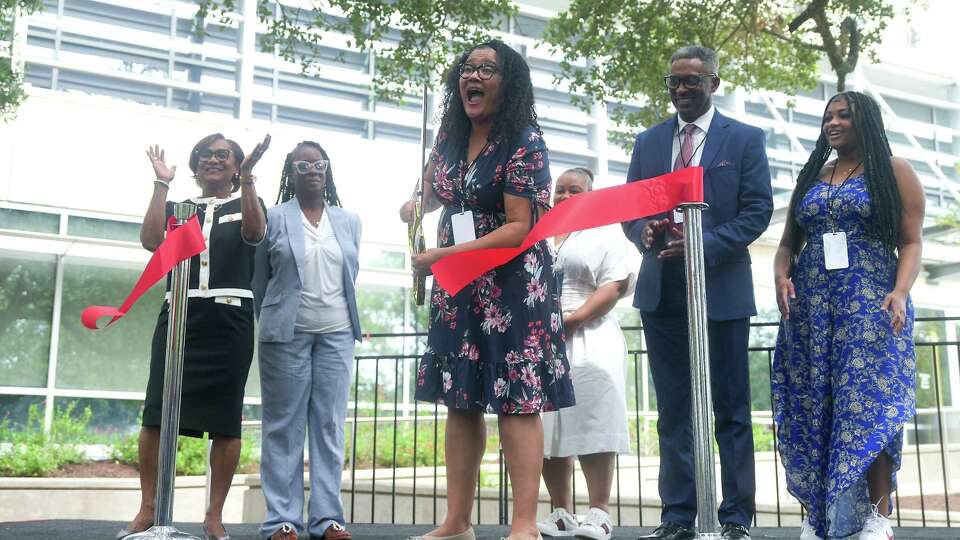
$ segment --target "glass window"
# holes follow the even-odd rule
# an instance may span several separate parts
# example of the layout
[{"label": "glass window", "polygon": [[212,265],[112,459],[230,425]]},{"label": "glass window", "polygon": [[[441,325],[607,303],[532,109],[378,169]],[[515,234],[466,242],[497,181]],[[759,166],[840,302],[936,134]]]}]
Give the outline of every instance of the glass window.
[{"label": "glass window", "polygon": [[933,120],[933,110],[930,106],[914,103],[896,98],[888,97],[883,98],[898,117],[904,118],[926,123],[931,123]]},{"label": "glass window", "polygon": [[67,233],[72,236],[76,236],[135,242],[139,243],[140,223],[135,223],[75,216],[69,216]]},{"label": "glass window", "polygon": [[269,103],[257,102],[253,102],[252,117],[255,119],[272,121],[273,113],[273,105]]},{"label": "glass window", "polygon": [[24,78],[25,82],[35,87],[50,89],[52,86],[52,68],[46,66],[30,63],[26,65],[25,75]]},{"label": "glass window", "polygon": [[165,50],[148,48],[127,43],[99,39],[95,40],[83,35],[64,33],[60,49],[60,59],[78,65],[127,73],[147,75],[160,78],[166,78],[168,64],[168,55]]},{"label": "glass window", "polygon": [[76,71],[60,69],[57,89],[67,91],[75,91],[88,94],[99,95],[104,95],[124,100],[153,105],[166,106],[166,91],[165,87],[153,84],[137,82],[111,77]]},{"label": "glass window", "polygon": [[142,265],[68,257],[64,261],[62,303],[56,387],[103,390],[144,391],[149,373],[150,347],[158,312],[163,299],[164,285],[162,281],[149,290],[122,320],[106,331],[93,332],[78,324],[80,313],[89,305],[118,305],[132,288],[142,271]]},{"label": "glass window", "polygon": [[365,249],[361,250],[360,257],[361,267],[367,268],[404,269],[406,260],[408,256],[406,252],[393,251],[382,249]]},{"label": "glass window", "polygon": [[0,208],[0,229],[8,229],[29,231],[55,234],[59,233],[59,228],[60,216],[56,214],[21,210],[8,208]]},{"label": "glass window", "polygon": [[[404,288],[375,285],[359,284],[357,294],[357,303],[361,327],[364,333],[399,333],[404,331],[404,307],[409,295]],[[398,352],[402,349],[402,338],[378,338],[365,341],[357,349],[357,353],[369,354],[374,353],[384,354]]]},{"label": "glass window", "polygon": [[209,112],[221,114],[229,116],[235,116],[237,112],[239,104],[236,98],[200,92],[196,92],[181,90],[174,90],[173,95],[172,106],[177,109],[195,112]]},{"label": "glass window", "polygon": [[115,3],[105,3],[88,0],[64,0],[64,15],[102,23],[163,34],[170,34],[170,16],[123,7]]},{"label": "glass window", "polygon": [[28,419],[29,410],[32,405],[37,405],[42,418],[45,398],[43,396],[23,395],[0,395],[0,422],[7,420],[11,428],[16,428],[24,426]]},{"label": "glass window", "polygon": [[514,32],[519,35],[538,39],[542,37],[549,21],[524,15],[518,15],[514,17]]},{"label": "glass window", "polygon": [[755,115],[766,118],[773,118],[767,106],[762,103],[758,103],[750,101],[746,101],[744,104],[744,109],[747,114]]},{"label": "glass window", "polygon": [[56,257],[52,255],[7,251],[0,250],[0,344],[0,380],[4,386],[20,386],[41,387],[46,386],[53,311],[53,301],[55,285]]},{"label": "glass window", "polygon": [[76,418],[81,416],[88,407],[91,411],[91,418],[87,426],[87,433],[90,442],[95,442],[99,439],[119,434],[126,434],[138,430],[140,425],[140,417],[144,401],[136,400],[103,399],[77,398],[73,397],[57,397],[54,401],[54,407],[57,412],[62,412],[72,404],[74,405],[72,416]]},{"label": "glass window", "polygon": [[365,138],[367,134],[367,121],[365,120],[300,109],[277,106],[277,121],[290,124],[299,125],[322,130],[328,130],[356,135]]}]

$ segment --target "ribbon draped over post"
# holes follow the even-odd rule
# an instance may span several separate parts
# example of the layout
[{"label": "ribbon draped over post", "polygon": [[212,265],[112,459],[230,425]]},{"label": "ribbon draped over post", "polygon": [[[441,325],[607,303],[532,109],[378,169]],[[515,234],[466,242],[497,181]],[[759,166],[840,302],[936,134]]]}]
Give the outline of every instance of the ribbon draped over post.
[{"label": "ribbon draped over post", "polygon": [[519,247],[477,249],[458,253],[442,258],[431,266],[436,281],[449,295],[455,295],[467,285],[487,272],[508,262],[541,240],[563,234],[647,217],[671,210],[684,203],[703,202],[703,173],[701,167],[689,167],[653,178],[579,194],[548,211],[529,232]]},{"label": "ribbon draped over post", "polygon": [[206,246],[197,216],[193,217],[180,227],[172,228],[175,218],[171,217],[168,224],[166,237],[154,252],[144,271],[128,296],[119,308],[108,306],[89,306],[81,313],[81,322],[87,329],[98,330],[97,322],[101,317],[112,316],[111,320],[102,328],[109,326],[124,316],[139,298],[178,264],[204,251]]}]

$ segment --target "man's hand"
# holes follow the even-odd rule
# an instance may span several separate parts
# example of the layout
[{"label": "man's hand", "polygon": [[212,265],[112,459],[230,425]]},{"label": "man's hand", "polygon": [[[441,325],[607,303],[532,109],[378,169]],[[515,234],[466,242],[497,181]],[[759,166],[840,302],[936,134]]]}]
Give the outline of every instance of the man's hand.
[{"label": "man's hand", "polygon": [[655,241],[662,236],[667,228],[670,224],[670,220],[665,218],[661,220],[652,220],[647,222],[641,234],[641,239],[645,249],[650,249]]},{"label": "man's hand", "polygon": [[658,253],[658,259],[663,260],[684,259],[684,238],[683,229],[681,224],[672,224],[669,220],[665,219],[664,221],[668,224],[664,227],[669,229],[672,240],[667,242],[665,248]]}]

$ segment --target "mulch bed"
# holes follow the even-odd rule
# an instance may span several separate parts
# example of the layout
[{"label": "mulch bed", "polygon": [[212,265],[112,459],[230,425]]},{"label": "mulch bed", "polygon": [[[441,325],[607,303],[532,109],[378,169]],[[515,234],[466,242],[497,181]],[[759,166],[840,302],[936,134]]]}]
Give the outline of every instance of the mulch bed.
[{"label": "mulch bed", "polygon": [[93,477],[110,478],[139,477],[138,470],[133,466],[126,464],[110,461],[96,461],[93,462],[70,464],[50,473],[48,477],[79,478],[89,478]]}]

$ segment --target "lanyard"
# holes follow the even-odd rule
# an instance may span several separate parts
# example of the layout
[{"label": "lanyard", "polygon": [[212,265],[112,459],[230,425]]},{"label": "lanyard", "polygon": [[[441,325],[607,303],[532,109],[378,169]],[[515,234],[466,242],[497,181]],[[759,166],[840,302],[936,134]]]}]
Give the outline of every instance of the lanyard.
[{"label": "lanyard", "polygon": [[[837,198],[844,185],[852,176],[855,171],[863,164],[863,159],[850,170],[845,178],[838,184],[834,187],[834,176],[837,168],[836,164],[831,171],[830,180],[827,190],[827,204],[828,214],[831,224],[832,230],[836,232],[839,217],[835,214],[838,210],[839,200]],[[836,205],[833,201],[837,201]]]},{"label": "lanyard", "polygon": [[[708,133],[707,131],[704,131],[704,137],[700,142],[693,150],[688,161],[684,164],[681,157],[681,162],[682,168],[689,167],[693,160],[697,152],[704,144],[706,140]],[[678,143],[678,156],[682,156],[682,151],[683,145],[680,136],[681,129],[678,123],[678,128],[676,134],[677,139]],[[700,130],[699,126],[696,127]]]}]

